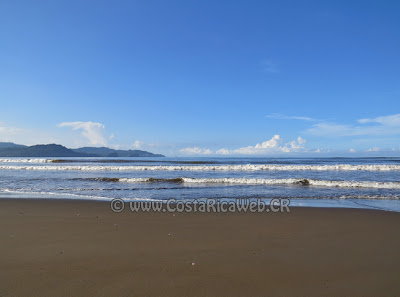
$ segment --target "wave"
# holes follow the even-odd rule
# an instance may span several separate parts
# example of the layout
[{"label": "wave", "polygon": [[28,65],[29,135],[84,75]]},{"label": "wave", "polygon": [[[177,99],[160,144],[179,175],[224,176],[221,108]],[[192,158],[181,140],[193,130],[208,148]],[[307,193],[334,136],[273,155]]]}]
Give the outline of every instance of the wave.
[{"label": "wave", "polygon": [[[277,196],[269,197],[255,196],[253,197],[246,195],[239,197],[234,197],[196,198],[199,200],[213,199],[234,201],[238,199],[265,199],[268,201],[275,198],[287,198],[293,200],[300,200],[304,203],[308,203],[305,201],[330,200],[336,200],[337,202],[349,200],[361,206],[368,207],[372,207],[369,205],[362,205],[361,202],[357,202],[357,200],[400,200],[400,196],[374,195],[351,195],[329,196]],[[63,192],[22,190],[8,189],[0,189],[0,199],[5,198],[11,198],[8,194],[21,195],[24,195],[17,198],[42,199],[69,199],[86,200],[109,201],[116,197],[100,196],[81,194],[67,193]],[[161,199],[138,197],[124,197],[123,201],[160,201],[167,202],[169,199]],[[190,201],[193,199],[178,199],[176,200]],[[324,205],[318,204],[318,208]],[[300,205],[304,207],[308,205]]]},{"label": "wave", "polygon": [[37,158],[21,159],[17,159],[0,159],[0,163],[62,163],[120,163],[159,163],[182,164],[196,165],[209,164],[218,164],[221,162],[211,161],[187,161],[181,160],[183,161],[169,160],[143,160],[111,159],[41,159]]},{"label": "wave", "polygon": [[[61,198],[56,198],[59,199],[80,199],[84,200],[88,199],[92,200],[103,200],[107,201],[111,199],[112,198],[98,196],[82,195],[69,193],[65,193],[46,191],[36,191],[24,190],[4,189],[0,189],[0,193],[20,194],[24,196],[23,198],[29,198],[36,199],[45,198],[48,196],[59,197],[63,197]],[[28,195],[28,197],[27,197],[24,195]]]},{"label": "wave", "polygon": [[221,162],[209,161],[187,161],[165,160],[137,160],[115,159],[51,159],[53,160],[48,160],[49,162],[47,163],[161,163],[182,164],[194,164],[192,165],[201,164],[217,164]]},{"label": "wave", "polygon": [[[18,194],[24,195],[23,199],[24,198],[38,199],[43,198],[66,199],[88,200],[109,201],[113,199],[112,197],[96,196],[88,195],[84,195],[69,193],[58,192],[44,191],[30,191],[7,189],[0,189],[0,198],[2,200],[1,193]],[[129,198],[124,198],[124,201],[162,201],[164,200],[149,198],[135,198],[131,197]],[[61,198],[55,198],[59,196]]]},{"label": "wave", "polygon": [[182,183],[184,182],[184,178],[111,178],[104,177],[100,178],[78,178],[81,180],[103,181],[106,182],[130,182],[134,183],[149,182],[163,182],[178,183]]},{"label": "wave", "polygon": [[[30,170],[53,171],[63,171],[67,170],[84,171],[400,171],[400,165],[352,165],[348,164],[326,165],[256,165],[248,164],[246,165],[223,165],[213,166],[209,165],[195,166],[165,166],[161,165],[147,166],[93,166],[89,165],[85,166],[67,165],[54,165],[50,166],[46,165],[40,166],[26,166],[4,165],[0,166],[0,170]],[[41,160],[39,159],[26,159],[29,160]],[[43,159],[46,163],[50,160]]]},{"label": "wave", "polygon": [[34,158],[32,159],[0,159],[0,163],[51,163],[55,160],[47,159],[40,159]]},{"label": "wave", "polygon": [[179,178],[172,178],[168,179],[158,178],[88,178],[88,180],[111,182],[146,183],[164,182],[165,183],[184,183],[191,184],[189,183],[204,184],[224,184],[257,185],[291,185],[306,186],[329,187],[352,188],[366,188],[389,189],[400,189],[400,182],[386,182],[364,181],[344,181],[326,180],[304,179],[262,179],[240,178],[192,178],[183,177]]}]

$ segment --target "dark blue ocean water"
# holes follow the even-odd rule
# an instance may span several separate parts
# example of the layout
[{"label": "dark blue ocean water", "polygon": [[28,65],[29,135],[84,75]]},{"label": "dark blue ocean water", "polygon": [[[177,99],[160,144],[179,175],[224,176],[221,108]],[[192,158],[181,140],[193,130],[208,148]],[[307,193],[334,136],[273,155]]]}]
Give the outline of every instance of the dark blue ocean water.
[{"label": "dark blue ocean water", "polygon": [[335,207],[361,207],[400,210],[400,158],[183,158],[81,158],[37,159],[9,158],[0,160],[0,197],[22,197],[73,198],[110,200],[114,198],[122,198],[128,200],[142,200],[153,199],[160,200],[175,199],[179,200],[209,198],[291,198],[292,205],[311,205]]}]

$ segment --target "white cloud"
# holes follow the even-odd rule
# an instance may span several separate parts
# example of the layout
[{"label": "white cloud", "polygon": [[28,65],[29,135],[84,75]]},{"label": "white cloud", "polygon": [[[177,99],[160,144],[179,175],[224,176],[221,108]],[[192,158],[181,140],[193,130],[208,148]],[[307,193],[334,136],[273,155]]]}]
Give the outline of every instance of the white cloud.
[{"label": "white cloud", "polygon": [[372,147],[374,148],[371,148],[365,151],[370,152],[376,152],[380,151],[380,148],[376,147]]},{"label": "white cloud", "polygon": [[264,152],[273,151],[279,150],[280,144],[281,144],[283,140],[282,139],[279,135],[274,135],[271,139],[261,143],[259,143],[254,146],[243,147],[232,151],[233,153],[242,154],[259,154]]},{"label": "white cloud", "polygon": [[109,143],[108,147],[119,150],[140,150],[149,151],[153,153],[165,154],[176,155],[176,150],[174,145],[170,143],[148,143],[143,141],[137,140],[136,140],[129,144],[123,144]]},{"label": "white cloud", "polygon": [[303,149],[307,141],[304,139],[300,137],[298,137],[298,139],[294,141],[289,142],[287,145],[288,146],[293,150],[302,149]]},{"label": "white cloud", "polygon": [[383,116],[375,118],[369,119],[371,118],[357,120],[359,121],[358,122],[363,124],[368,123],[378,123],[382,125],[394,127],[400,127],[400,114],[395,114],[393,115]]},{"label": "white cloud", "polygon": [[182,154],[199,155],[208,155],[213,153],[210,149],[195,147],[189,147],[182,149],[178,152],[184,153]]},{"label": "white cloud", "polygon": [[356,150],[352,148],[350,149],[349,150],[350,153],[355,153],[356,151]]},{"label": "white cloud", "polygon": [[268,118],[276,119],[287,120],[294,120],[311,121],[319,121],[318,119],[310,118],[312,117],[300,116],[289,116],[277,113],[273,113],[266,116]]},{"label": "white cloud", "polygon": [[393,115],[383,116],[375,118],[369,119],[370,118],[357,120],[357,122],[362,125],[347,125],[328,122],[324,122],[318,123],[314,125],[305,132],[317,136],[337,137],[346,136],[357,136],[368,135],[370,136],[375,135],[379,136],[386,135],[396,135],[400,134],[400,114],[395,114]]},{"label": "white cloud", "polygon": [[226,155],[230,154],[230,151],[227,149],[223,148],[218,150],[217,149],[216,154]]},{"label": "white cloud", "polygon": [[97,146],[105,146],[107,145],[107,141],[105,136],[104,135],[104,130],[105,128],[103,124],[99,123],[94,123],[90,121],[88,122],[64,122],[59,124],[58,127],[72,127],[74,131],[75,130],[81,130],[81,135],[88,139],[90,144],[90,145]]},{"label": "white cloud", "polygon": [[138,140],[134,142],[132,146],[133,148],[138,149],[143,148],[144,144],[145,146],[144,142]]},{"label": "white cloud", "polygon": [[236,155],[238,154],[243,155],[258,155],[274,153],[287,153],[305,151],[305,146],[306,140],[300,137],[296,140],[285,143],[283,139],[278,135],[274,135],[271,139],[257,144],[254,146],[249,146],[236,149],[230,150],[224,148],[217,151],[216,153],[225,155],[229,154]]}]

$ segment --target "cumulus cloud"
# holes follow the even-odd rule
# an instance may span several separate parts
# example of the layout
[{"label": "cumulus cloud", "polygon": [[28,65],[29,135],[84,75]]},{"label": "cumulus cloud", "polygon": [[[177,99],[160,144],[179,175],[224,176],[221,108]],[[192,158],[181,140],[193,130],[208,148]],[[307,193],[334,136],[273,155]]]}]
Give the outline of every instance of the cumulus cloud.
[{"label": "cumulus cloud", "polygon": [[232,155],[258,155],[276,153],[287,153],[307,151],[305,145],[307,141],[303,138],[299,137],[295,140],[288,142],[284,142],[283,138],[279,135],[274,135],[271,139],[257,144],[253,146],[249,146],[231,150],[224,148],[217,150],[215,154],[227,155],[231,154]]},{"label": "cumulus cloud", "polygon": [[188,148],[181,149],[180,152],[184,154],[195,155],[208,155],[213,153],[210,149],[195,147],[186,147]]},{"label": "cumulus cloud", "polygon": [[300,137],[298,137],[297,140],[292,141],[286,144],[285,148],[289,149],[289,151],[294,151],[304,149],[305,145],[307,141],[304,139]]},{"label": "cumulus cloud", "polygon": [[242,154],[258,154],[263,152],[279,150],[281,144],[283,140],[282,139],[279,135],[274,135],[271,139],[261,143],[258,143],[254,146],[243,147],[232,151],[233,153]]},{"label": "cumulus cloud", "polygon": [[136,149],[144,148],[142,147],[145,145],[144,142],[137,140],[133,143],[132,147]]},{"label": "cumulus cloud", "polygon": [[227,149],[223,148],[218,150],[217,149],[216,154],[224,155],[226,155],[230,154],[230,151]]},{"label": "cumulus cloud", "polygon": [[242,154],[258,154],[277,153],[282,152],[286,153],[293,152],[297,152],[303,150],[306,140],[300,137],[296,140],[286,143],[284,141],[279,135],[274,135],[271,139],[261,143],[259,143],[254,146],[250,146],[237,149],[232,151],[233,153]]},{"label": "cumulus cloud", "polygon": [[105,129],[104,125],[100,123],[95,123],[90,121],[88,122],[64,122],[59,124],[58,127],[72,127],[73,130],[79,130],[81,131],[81,135],[85,137],[89,141],[90,145],[97,146],[105,146],[107,145],[107,141],[105,136],[104,135],[104,129]]}]

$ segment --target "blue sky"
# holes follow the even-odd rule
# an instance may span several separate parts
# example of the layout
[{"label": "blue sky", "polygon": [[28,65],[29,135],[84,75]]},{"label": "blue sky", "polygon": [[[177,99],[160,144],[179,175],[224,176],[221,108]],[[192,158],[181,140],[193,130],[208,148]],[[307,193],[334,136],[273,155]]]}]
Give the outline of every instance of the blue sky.
[{"label": "blue sky", "polygon": [[57,142],[70,147],[104,145],[121,148],[143,149],[170,155],[237,155],[350,154],[400,155],[400,1],[70,1],[14,1],[2,0],[0,6],[0,140],[28,144]]}]

